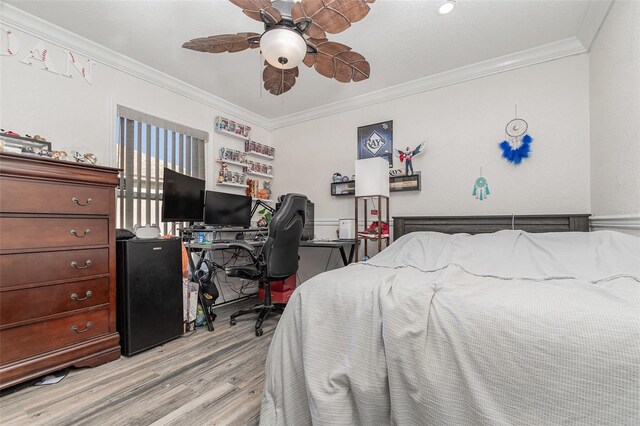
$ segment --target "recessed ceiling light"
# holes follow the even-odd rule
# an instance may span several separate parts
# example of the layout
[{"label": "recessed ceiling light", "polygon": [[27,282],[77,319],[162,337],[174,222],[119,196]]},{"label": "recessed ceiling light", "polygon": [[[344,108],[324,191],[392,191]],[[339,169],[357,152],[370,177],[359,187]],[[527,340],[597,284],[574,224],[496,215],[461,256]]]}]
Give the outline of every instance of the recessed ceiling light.
[{"label": "recessed ceiling light", "polygon": [[447,0],[439,6],[437,14],[441,15],[445,15],[449,13],[454,9],[455,5],[455,0]]}]

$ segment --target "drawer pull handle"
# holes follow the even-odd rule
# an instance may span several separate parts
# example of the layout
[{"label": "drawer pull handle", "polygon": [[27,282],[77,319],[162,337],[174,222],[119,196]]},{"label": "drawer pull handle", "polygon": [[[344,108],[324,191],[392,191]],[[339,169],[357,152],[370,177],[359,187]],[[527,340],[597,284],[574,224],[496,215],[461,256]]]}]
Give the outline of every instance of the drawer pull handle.
[{"label": "drawer pull handle", "polygon": [[72,261],[70,266],[76,269],[85,269],[92,265],[92,260],[88,259],[90,260],[85,261],[85,265],[80,267],[76,261]]},{"label": "drawer pull handle", "polygon": [[82,204],[77,197],[72,197],[72,202],[73,202],[79,206],[87,206],[91,204],[92,204],[93,201],[92,198],[87,198],[87,200],[85,204]]},{"label": "drawer pull handle", "polygon": [[85,295],[85,297],[81,298],[75,293],[72,293],[71,295],[71,299],[77,301],[82,301],[86,300],[91,297],[92,297],[93,294],[91,290],[88,290]]},{"label": "drawer pull handle", "polygon": [[79,330],[78,326],[74,325],[71,328],[72,331],[78,334],[84,333],[88,331],[89,329],[93,327],[93,323],[91,322],[87,322],[84,330]]},{"label": "drawer pull handle", "polygon": [[89,229],[87,229],[85,230],[83,235],[79,235],[77,231],[74,229],[73,229],[69,232],[73,235],[78,238],[83,238],[91,234],[91,230]]}]

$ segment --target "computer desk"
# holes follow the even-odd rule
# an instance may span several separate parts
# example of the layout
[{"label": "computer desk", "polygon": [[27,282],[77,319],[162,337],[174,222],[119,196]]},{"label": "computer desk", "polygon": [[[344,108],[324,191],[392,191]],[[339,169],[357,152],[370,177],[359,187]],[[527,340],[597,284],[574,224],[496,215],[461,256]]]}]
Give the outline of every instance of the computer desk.
[{"label": "computer desk", "polygon": [[[229,241],[231,240],[217,242],[215,241],[206,244],[183,242],[188,253],[188,260],[191,271],[196,271],[196,265],[193,259],[192,253],[200,251],[200,256],[207,251],[223,250],[237,247],[231,247],[231,242],[237,242],[247,244],[255,248],[259,248],[264,245],[264,240],[258,239],[248,239],[244,240]],[[306,241],[300,241],[300,247],[322,248],[339,249],[345,267],[353,261],[355,244],[355,240],[308,240]],[[204,310],[205,302],[200,286],[198,286],[198,298]],[[206,312],[205,318],[209,332],[214,330],[213,324]],[[349,246],[351,247],[348,258],[344,249]]]},{"label": "computer desk", "polygon": [[[344,266],[346,266],[351,263],[352,263],[354,254],[355,244],[355,240],[309,240],[300,242],[300,247],[311,247],[322,248],[339,249],[343,262]],[[350,245],[349,257],[348,258],[344,249]]]},{"label": "computer desk", "polygon": [[[217,242],[215,241],[205,244],[186,242],[183,237],[183,242],[188,254],[189,267],[191,271],[196,271],[204,258],[204,254],[208,251],[223,250],[232,248],[229,241],[223,242],[221,241]],[[247,244],[255,248],[261,247],[264,243],[264,241],[258,240],[236,240],[235,242],[239,242]],[[198,284],[198,298],[204,312],[206,306],[203,292],[201,286]],[[205,318],[208,330],[210,331],[214,331],[213,323],[209,316],[209,314],[205,312]],[[195,263],[192,254],[197,253],[200,259],[197,266]]]},{"label": "computer desk", "polygon": [[[354,251],[355,247],[355,240],[306,240],[300,241],[300,247],[322,248],[339,249],[345,267],[346,266],[353,262]],[[208,244],[190,243],[184,243],[188,250],[194,249],[203,250],[222,250],[230,248],[229,242],[218,242],[214,241]],[[263,240],[246,239],[248,240],[236,240],[239,242],[251,245],[255,248],[259,248],[264,244]],[[347,257],[345,249],[347,247],[351,248]]]}]

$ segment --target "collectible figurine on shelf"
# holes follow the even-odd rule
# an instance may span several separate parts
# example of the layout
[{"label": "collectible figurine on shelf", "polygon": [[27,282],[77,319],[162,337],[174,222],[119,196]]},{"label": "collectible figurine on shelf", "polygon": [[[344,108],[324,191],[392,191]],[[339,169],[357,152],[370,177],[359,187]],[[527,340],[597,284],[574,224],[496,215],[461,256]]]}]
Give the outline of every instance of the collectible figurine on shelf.
[{"label": "collectible figurine on shelf", "polygon": [[36,155],[36,153],[33,147],[27,146],[25,146],[21,148],[21,153],[23,154]]},{"label": "collectible figurine on shelf", "polygon": [[53,156],[53,152],[48,150],[49,149],[41,149],[38,153],[39,156],[48,158],[52,158]]},{"label": "collectible figurine on shelf", "polygon": [[394,150],[394,154],[400,158],[400,162],[405,162],[406,170],[405,172],[407,176],[415,174],[412,163],[413,157],[417,156],[424,149],[425,142],[423,142],[411,151],[410,147],[406,147],[405,151],[398,150]]},{"label": "collectible figurine on shelf", "polygon": [[86,153],[85,155],[84,153],[84,161],[90,164],[94,164],[94,166],[97,162],[97,158],[94,154],[90,153]]},{"label": "collectible figurine on shelf", "polygon": [[263,184],[264,189],[266,192],[266,197],[264,197],[268,199],[271,198],[271,192],[272,194],[271,187],[271,182],[269,181],[264,181]]},{"label": "collectible figurine on shelf", "polygon": [[75,160],[77,162],[83,162],[84,158],[84,156],[78,151],[72,151],[72,156]]},{"label": "collectible figurine on shelf", "polygon": [[218,179],[218,183],[221,183],[225,181],[225,176],[227,169],[227,164],[223,162],[222,164],[221,162],[221,167],[219,173]]},{"label": "collectible figurine on shelf", "polygon": [[52,158],[57,159],[64,159],[66,156],[67,158],[67,153],[64,151],[53,151],[52,154]]}]

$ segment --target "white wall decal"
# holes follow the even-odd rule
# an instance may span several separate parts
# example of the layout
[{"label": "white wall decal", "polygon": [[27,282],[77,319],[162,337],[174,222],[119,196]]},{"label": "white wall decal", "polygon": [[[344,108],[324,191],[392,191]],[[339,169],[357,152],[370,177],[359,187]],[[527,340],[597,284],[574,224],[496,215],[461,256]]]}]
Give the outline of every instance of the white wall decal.
[{"label": "white wall decal", "polygon": [[11,56],[15,55],[18,51],[20,47],[19,40],[14,32],[10,29],[0,27],[0,33],[5,35],[0,37],[0,56]]},{"label": "white wall decal", "polygon": [[[83,64],[78,55],[64,48],[59,48],[55,49],[55,57],[59,59],[64,55],[65,69],[63,73],[60,73],[54,63],[52,56],[53,51],[42,41],[40,40],[18,61],[27,65],[33,65],[34,61],[40,62],[44,71],[72,78],[72,68],[75,68],[77,72],[88,84],[92,84],[93,68],[96,62],[88,58]],[[12,29],[0,26],[0,56],[16,56],[20,50],[20,39]]]},{"label": "white wall decal", "polygon": [[32,61],[37,61],[41,62],[43,71],[44,70],[55,74],[59,74],[57,70],[53,64],[50,60],[49,50],[44,44],[43,42],[39,41],[20,61],[20,62],[28,65],[32,65]]},{"label": "white wall decal", "polygon": [[87,68],[83,67],[79,62],[75,54],[68,50],[64,50],[66,57],[66,66],[65,71],[62,75],[67,77],[72,78],[71,72],[70,71],[72,66],[77,70],[87,83],[92,84],[93,65],[96,63],[88,58],[87,63]]}]

